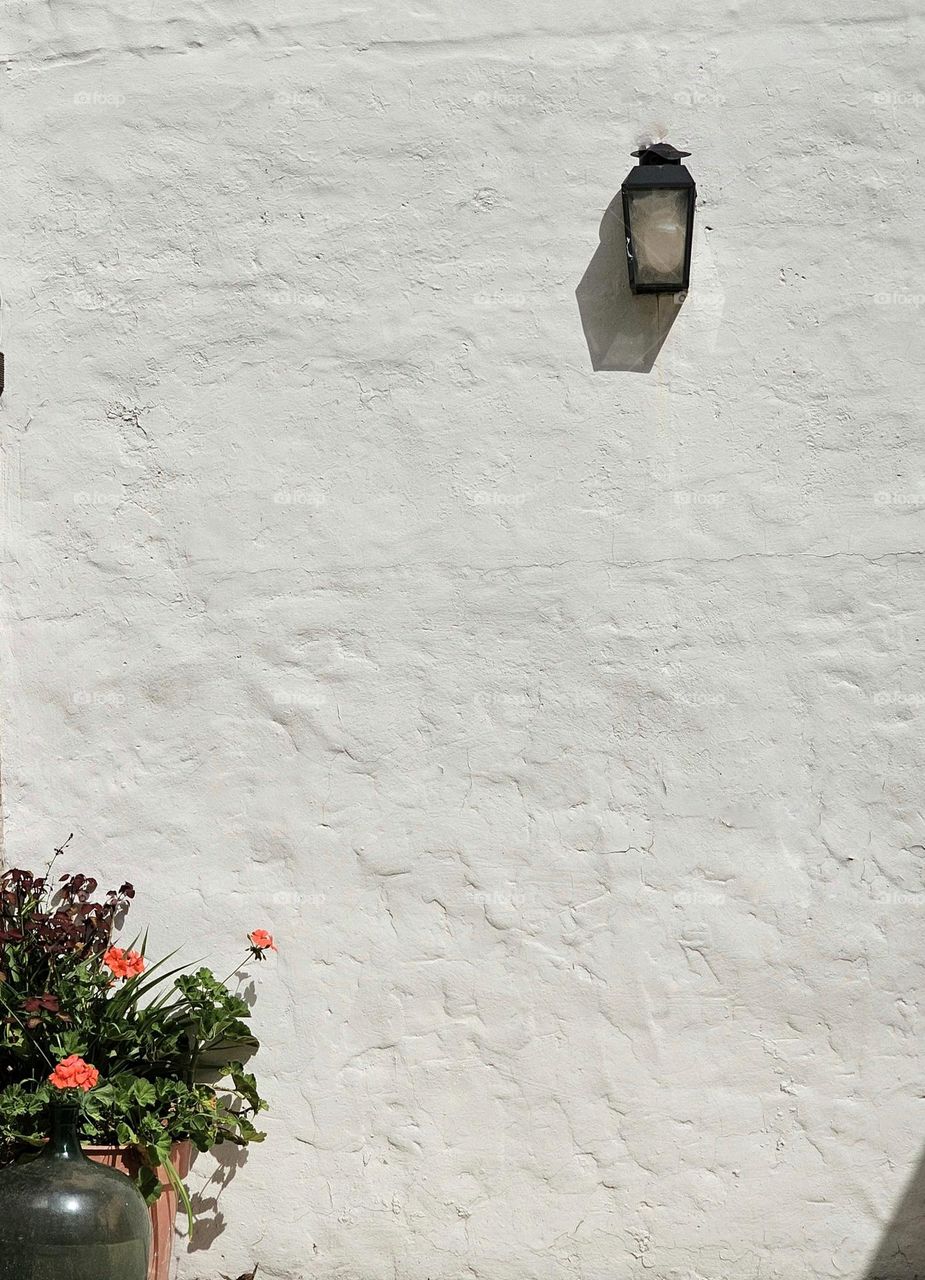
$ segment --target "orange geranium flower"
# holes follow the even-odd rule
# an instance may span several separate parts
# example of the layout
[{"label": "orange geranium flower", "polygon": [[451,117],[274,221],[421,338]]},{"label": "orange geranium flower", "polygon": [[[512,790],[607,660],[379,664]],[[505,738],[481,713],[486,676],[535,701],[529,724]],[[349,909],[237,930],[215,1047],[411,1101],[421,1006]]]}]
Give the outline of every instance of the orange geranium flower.
[{"label": "orange geranium flower", "polygon": [[76,1055],[71,1055],[57,1065],[48,1078],[52,1085],[59,1089],[80,1089],[86,1092],[95,1087],[99,1079],[99,1071]]},{"label": "orange geranium flower", "polygon": [[138,952],[131,950],[127,951],[115,946],[110,946],[102,957],[103,962],[117,978],[128,979],[138,976],[143,972],[145,965],[144,957]]},{"label": "orange geranium flower", "polygon": [[257,953],[271,949],[278,950],[272,936],[267,930],[259,929],[251,932],[248,936],[253,948]]}]

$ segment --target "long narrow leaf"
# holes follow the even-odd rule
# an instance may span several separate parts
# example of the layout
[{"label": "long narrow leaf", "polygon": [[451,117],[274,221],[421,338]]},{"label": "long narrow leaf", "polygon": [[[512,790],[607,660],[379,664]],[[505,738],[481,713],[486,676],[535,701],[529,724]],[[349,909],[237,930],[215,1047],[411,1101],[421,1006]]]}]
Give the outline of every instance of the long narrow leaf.
[{"label": "long narrow leaf", "polygon": [[188,1231],[191,1239],[195,1226],[191,1201],[187,1190],[173,1163],[172,1157],[168,1156],[166,1163],[164,1167],[170,1182],[182,1204],[187,1215]]}]

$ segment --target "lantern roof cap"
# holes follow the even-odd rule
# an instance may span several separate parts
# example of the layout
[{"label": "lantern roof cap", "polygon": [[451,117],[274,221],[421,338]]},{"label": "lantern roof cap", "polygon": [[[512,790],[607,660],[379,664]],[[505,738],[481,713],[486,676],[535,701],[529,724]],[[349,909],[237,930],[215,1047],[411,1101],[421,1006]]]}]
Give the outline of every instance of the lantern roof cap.
[{"label": "lantern roof cap", "polygon": [[643,145],[631,154],[639,158],[641,165],[680,164],[682,158],[689,156],[691,152],[679,150],[667,142],[656,143]]}]

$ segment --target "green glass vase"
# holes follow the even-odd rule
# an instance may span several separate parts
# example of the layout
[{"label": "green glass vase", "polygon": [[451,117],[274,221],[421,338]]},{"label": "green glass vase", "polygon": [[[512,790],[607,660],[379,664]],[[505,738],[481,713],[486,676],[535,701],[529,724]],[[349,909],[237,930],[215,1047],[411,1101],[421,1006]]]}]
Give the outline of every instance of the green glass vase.
[{"label": "green glass vase", "polygon": [[82,1152],[78,1136],[79,1107],[65,1104],[52,1107],[50,1140],[39,1155],[0,1171],[0,1280],[146,1280],[151,1232],[149,1210],[131,1180],[120,1172],[91,1162]]}]

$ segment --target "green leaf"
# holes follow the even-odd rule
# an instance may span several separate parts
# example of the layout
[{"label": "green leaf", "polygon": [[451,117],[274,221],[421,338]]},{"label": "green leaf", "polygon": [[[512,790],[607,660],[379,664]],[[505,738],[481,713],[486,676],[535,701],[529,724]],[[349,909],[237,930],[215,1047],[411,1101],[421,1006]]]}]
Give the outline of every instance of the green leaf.
[{"label": "green leaf", "polygon": [[162,1185],[157,1175],[157,1171],[144,1164],[140,1168],[136,1181],[139,1190],[145,1199],[146,1203],[150,1205],[158,1200],[162,1192]]},{"label": "green leaf", "polygon": [[155,1103],[157,1096],[155,1087],[150,1081],[136,1077],[131,1084],[133,1099],[143,1106],[150,1107]]},{"label": "green leaf", "polygon": [[233,1063],[229,1065],[228,1073],[237,1092],[243,1097],[254,1112],[258,1112],[267,1108],[267,1103],[259,1096],[255,1076],[245,1071],[241,1063]]}]

